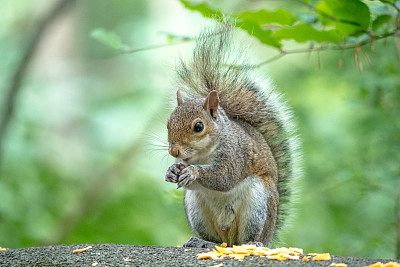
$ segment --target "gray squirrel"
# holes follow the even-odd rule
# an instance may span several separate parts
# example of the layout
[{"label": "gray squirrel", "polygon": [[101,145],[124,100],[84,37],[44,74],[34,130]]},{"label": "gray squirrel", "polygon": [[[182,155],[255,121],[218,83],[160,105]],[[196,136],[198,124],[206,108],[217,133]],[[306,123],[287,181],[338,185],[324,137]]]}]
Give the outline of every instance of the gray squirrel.
[{"label": "gray squirrel", "polygon": [[185,209],[188,221],[195,234],[183,246],[188,247],[212,247],[217,243],[226,242],[229,246],[251,243],[261,246],[269,246],[274,238],[285,217],[287,207],[290,203],[291,181],[299,175],[299,147],[291,112],[279,93],[276,92],[270,82],[254,75],[254,70],[248,66],[244,50],[237,49],[232,44],[233,26],[221,22],[216,26],[204,29],[197,39],[192,59],[189,63],[180,60],[177,67],[178,81],[177,106],[168,120],[167,126],[168,130],[169,152],[177,161],[166,171],[165,180],[184,188],[184,197]]}]

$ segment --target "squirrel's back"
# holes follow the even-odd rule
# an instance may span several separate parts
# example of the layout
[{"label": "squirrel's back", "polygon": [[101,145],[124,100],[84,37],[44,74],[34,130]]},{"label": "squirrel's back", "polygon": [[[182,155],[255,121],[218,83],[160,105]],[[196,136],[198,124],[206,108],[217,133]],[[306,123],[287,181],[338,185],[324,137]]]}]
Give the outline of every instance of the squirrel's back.
[{"label": "squirrel's back", "polygon": [[253,69],[249,65],[243,49],[238,49],[232,45],[232,38],[233,26],[221,24],[212,28],[206,28],[197,39],[192,59],[188,64],[181,59],[177,67],[179,88],[189,97],[206,97],[211,91],[217,90],[221,106],[232,120],[244,121],[256,128],[264,137],[270,147],[278,169],[278,189],[279,195],[278,218],[278,227],[281,223],[287,208],[292,189],[289,185],[299,175],[299,142],[296,136],[291,112],[286,103],[268,80],[256,76]]}]

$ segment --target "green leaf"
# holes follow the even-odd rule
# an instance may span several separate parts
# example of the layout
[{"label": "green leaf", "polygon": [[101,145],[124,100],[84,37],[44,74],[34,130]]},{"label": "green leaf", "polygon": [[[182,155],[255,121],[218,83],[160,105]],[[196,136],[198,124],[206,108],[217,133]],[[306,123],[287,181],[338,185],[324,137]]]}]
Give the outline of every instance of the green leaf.
[{"label": "green leaf", "polygon": [[248,32],[248,34],[258,39],[261,43],[269,45],[278,48],[282,47],[279,41],[280,40],[275,39],[272,35],[273,32],[271,30],[267,30],[262,28],[257,24],[250,21],[244,21],[243,24],[236,23],[236,27],[237,27]]},{"label": "green leaf", "polygon": [[256,11],[252,11],[248,10],[238,14],[233,15],[235,18],[246,21],[250,21],[260,25],[271,23],[277,23],[283,25],[291,25],[298,20],[298,19],[289,12],[285,10],[280,9],[275,11],[270,11],[263,9],[260,10]]},{"label": "green leaf", "polygon": [[[280,42],[271,37],[273,31],[269,30],[262,29],[259,24],[252,21],[240,18],[234,25],[236,27],[246,31],[252,36],[256,38],[263,43],[277,48],[281,47]],[[226,17],[219,11],[214,9],[205,2],[197,2],[185,0],[179,1],[187,8],[194,11],[200,12],[204,17],[211,18],[221,18]]]},{"label": "green leaf", "polygon": [[222,18],[223,16],[223,14],[219,11],[212,8],[205,2],[192,1],[184,0],[179,1],[188,9],[194,11],[200,12],[203,16],[209,18],[213,18],[217,17]]},{"label": "green leaf", "polygon": [[300,24],[300,25],[284,27],[273,34],[272,37],[276,39],[293,39],[298,42],[316,41],[317,42],[329,42],[338,43],[341,39],[341,35],[335,30],[323,31],[319,31],[315,29],[310,25],[306,24]]},{"label": "green leaf", "polygon": [[379,0],[379,1],[384,3],[393,4],[395,0]]},{"label": "green leaf", "polygon": [[348,36],[354,35],[361,31],[365,30],[369,27],[370,21],[370,12],[368,6],[364,3],[359,0],[325,0],[318,3],[316,7],[316,11],[321,15],[321,20],[324,24],[329,25],[334,25],[343,35]]},{"label": "green leaf", "polygon": [[102,28],[98,28],[90,32],[90,37],[106,45],[115,50],[124,50],[128,48],[128,46],[122,43],[120,36],[119,36],[113,32],[108,31]]},{"label": "green leaf", "polygon": [[373,21],[372,26],[372,30],[375,31],[379,29],[383,25],[388,22],[392,19],[392,16],[388,15],[380,15]]}]

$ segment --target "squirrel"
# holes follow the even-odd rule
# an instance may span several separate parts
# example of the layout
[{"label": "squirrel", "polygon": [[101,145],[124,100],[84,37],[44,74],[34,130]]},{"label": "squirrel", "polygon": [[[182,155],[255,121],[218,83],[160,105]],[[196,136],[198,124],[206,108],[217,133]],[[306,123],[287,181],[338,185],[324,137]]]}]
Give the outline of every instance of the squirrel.
[{"label": "squirrel", "polygon": [[244,50],[236,49],[232,44],[233,26],[221,22],[215,27],[205,28],[197,38],[191,62],[187,63],[180,58],[176,68],[178,80],[177,105],[168,120],[167,126],[168,130],[169,154],[176,158],[176,163],[169,167],[165,176],[165,180],[184,188],[184,200],[186,216],[195,235],[185,243],[183,247],[212,247],[216,244],[225,242],[229,245],[254,244],[258,246],[268,246],[275,239],[277,230],[281,228],[287,209],[293,179],[299,176],[299,142],[295,130],[292,113],[280,93],[276,92],[270,81],[256,76],[252,68],[246,67],[247,61]]}]

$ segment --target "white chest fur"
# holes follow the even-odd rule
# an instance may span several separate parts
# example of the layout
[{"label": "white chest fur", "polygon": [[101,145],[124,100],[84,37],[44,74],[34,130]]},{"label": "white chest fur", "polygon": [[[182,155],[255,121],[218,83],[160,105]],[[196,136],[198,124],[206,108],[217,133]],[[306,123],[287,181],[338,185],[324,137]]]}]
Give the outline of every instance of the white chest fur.
[{"label": "white chest fur", "polygon": [[193,229],[200,235],[203,230],[215,240],[228,241],[228,242],[239,243],[243,242],[248,234],[246,229],[251,225],[252,234],[261,232],[267,215],[267,204],[268,194],[258,177],[251,176],[244,180],[229,192],[222,192],[210,190],[205,188],[196,182],[189,187],[191,188],[186,190],[185,199],[186,210],[189,221]]}]

